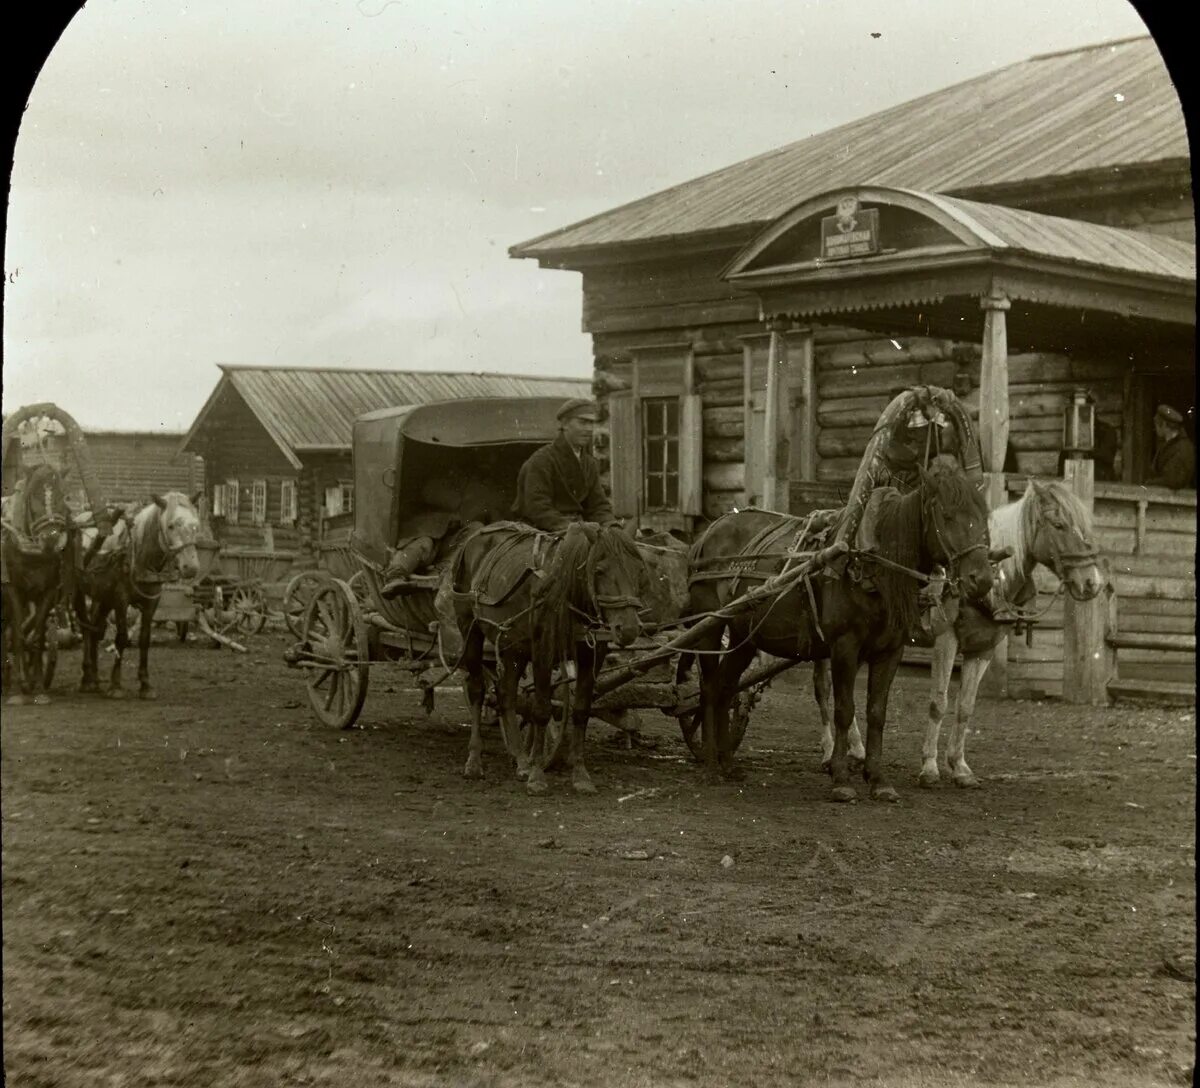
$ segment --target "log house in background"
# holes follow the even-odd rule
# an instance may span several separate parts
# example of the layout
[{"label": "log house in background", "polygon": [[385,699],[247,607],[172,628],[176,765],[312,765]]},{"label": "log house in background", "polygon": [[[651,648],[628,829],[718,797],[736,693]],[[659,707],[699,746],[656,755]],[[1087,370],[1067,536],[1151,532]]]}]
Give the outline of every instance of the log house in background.
[{"label": "log house in background", "polygon": [[[751,504],[796,512],[837,503],[849,487],[872,427],[896,387],[928,383],[954,388],[978,419],[992,503],[1021,493],[1025,474],[1056,475],[1066,409],[1081,388],[1090,391],[1098,418],[1122,429],[1121,483],[1093,483],[1086,467],[1069,474],[1094,507],[1100,544],[1120,599],[1121,675],[1193,676],[1195,494],[1141,487],[1153,453],[1153,406],[1164,401],[1191,413],[1194,378],[1195,235],[1188,147],[1180,103],[1152,40],[1138,38],[1031,59],[744,162],[514,247],[510,255],[583,273],[583,329],[592,336],[597,395],[607,405],[607,434],[599,438],[621,513],[654,525],[690,529],[736,506]],[[1092,700],[1109,677],[1084,675],[1056,604],[1030,646],[1012,644],[1012,661],[994,669],[1000,686],[1015,694],[1063,694]],[[670,508],[644,506],[649,471],[646,405],[673,396],[680,402],[680,501]],[[822,220],[836,222],[841,199],[872,224],[824,249]],[[700,423],[684,450],[684,405]],[[1008,452],[1015,453],[1017,474],[1002,473]],[[1155,635],[1179,638],[1175,654]]]}]

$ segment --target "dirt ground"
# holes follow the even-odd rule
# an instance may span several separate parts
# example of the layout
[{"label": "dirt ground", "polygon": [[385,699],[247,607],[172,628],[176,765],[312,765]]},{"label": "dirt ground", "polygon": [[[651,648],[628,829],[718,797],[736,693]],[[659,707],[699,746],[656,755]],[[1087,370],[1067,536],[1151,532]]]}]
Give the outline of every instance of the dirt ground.
[{"label": "dirt ground", "polygon": [[1190,1083],[1195,1043],[1195,715],[1192,711],[981,702],[969,756],[983,789],[917,788],[926,685],[914,674],[898,681],[885,751],[902,803],[834,805],[818,768],[817,725],[804,666],[774,687],[757,711],[742,751],[744,783],[703,787],[670,719],[648,712],[641,744],[629,751],[609,726],[592,727],[590,766],[600,793],[580,798],[556,775],[549,796],[531,799],[509,773],[496,731],[489,735],[486,781],[465,781],[466,717],[460,697],[448,694],[428,720],[395,671],[377,670],[358,731],[332,732],[310,716],[299,675],[282,665],[283,634],[257,635],[247,656],[171,643],[164,634],[151,659],[160,701],[121,703],[76,693],[79,651],[62,655],[54,706],[6,709],[3,721],[4,1064],[12,1088],[121,1086],[628,1085],[1165,1085]]}]

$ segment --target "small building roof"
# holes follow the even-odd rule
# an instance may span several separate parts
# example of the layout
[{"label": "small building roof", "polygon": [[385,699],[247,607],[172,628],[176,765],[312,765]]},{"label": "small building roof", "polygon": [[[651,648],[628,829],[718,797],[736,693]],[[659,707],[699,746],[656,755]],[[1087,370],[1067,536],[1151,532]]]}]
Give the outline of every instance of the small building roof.
[{"label": "small building roof", "polygon": [[510,255],[564,262],[588,249],[668,239],[765,225],[808,197],[838,186],[868,184],[979,196],[1019,184],[1060,179],[1116,168],[1174,167],[1186,173],[1190,159],[1185,123],[1179,99],[1154,41],[1147,35],[1032,58],[834,128],[511,247]]},{"label": "small building roof", "polygon": [[219,364],[223,376],[182,441],[181,448],[187,451],[203,427],[204,421],[227,389],[234,389],[296,469],[300,467],[299,452],[349,450],[355,417],[382,408],[460,398],[499,396],[587,396],[591,387],[591,378],[493,373],[244,366]]}]

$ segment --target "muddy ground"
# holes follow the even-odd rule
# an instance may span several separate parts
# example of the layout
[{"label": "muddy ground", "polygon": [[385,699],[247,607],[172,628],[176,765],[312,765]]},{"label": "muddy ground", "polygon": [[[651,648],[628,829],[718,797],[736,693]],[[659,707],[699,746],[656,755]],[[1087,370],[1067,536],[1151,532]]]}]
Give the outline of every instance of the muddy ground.
[{"label": "muddy ground", "polygon": [[1156,709],[1087,710],[1046,703],[982,702],[969,754],[983,789],[916,788],[926,692],[915,674],[899,680],[885,751],[902,803],[830,804],[804,666],[775,686],[757,712],[742,752],[745,783],[703,787],[670,719],[647,714],[642,744],[629,751],[607,725],[592,728],[591,767],[600,793],[580,798],[556,775],[548,798],[527,797],[490,734],[485,782],[463,780],[467,738],[462,700],[449,695],[428,720],[393,672],[377,672],[358,731],[338,733],[314,723],[298,676],[281,665],[283,635],[257,635],[247,656],[171,643],[164,633],[152,660],[160,701],[121,703],[73,693],[79,651],[62,655],[55,705],[7,710],[3,720],[4,1063],[13,1088],[121,1086],[626,1085],[1165,1085],[1189,1083],[1194,1053],[1195,713]]}]

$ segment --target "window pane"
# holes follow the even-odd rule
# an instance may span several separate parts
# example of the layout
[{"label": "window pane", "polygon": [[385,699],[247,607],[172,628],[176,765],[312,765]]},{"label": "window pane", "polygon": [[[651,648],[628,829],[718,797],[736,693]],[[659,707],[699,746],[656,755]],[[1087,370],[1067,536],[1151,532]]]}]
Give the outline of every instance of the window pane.
[{"label": "window pane", "polygon": [[662,473],[664,466],[664,452],[661,440],[647,442],[646,453],[646,472],[651,473]]},{"label": "window pane", "polygon": [[678,473],[678,440],[669,440],[666,445],[667,449],[666,466],[669,472]]},{"label": "window pane", "polygon": [[651,509],[661,508],[664,504],[663,499],[663,486],[662,477],[656,477],[647,478],[646,495],[647,507]]},{"label": "window pane", "polygon": [[679,402],[675,399],[670,399],[666,404],[666,432],[676,437],[679,433]]},{"label": "window pane", "polygon": [[657,401],[645,401],[644,408],[645,432],[647,436],[657,436],[663,434],[663,422],[661,406]]}]

